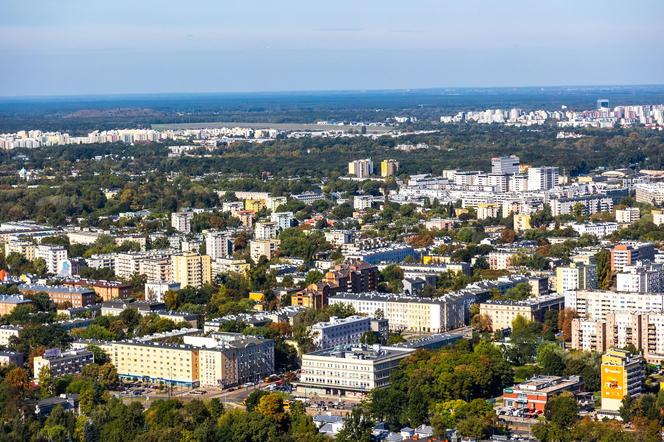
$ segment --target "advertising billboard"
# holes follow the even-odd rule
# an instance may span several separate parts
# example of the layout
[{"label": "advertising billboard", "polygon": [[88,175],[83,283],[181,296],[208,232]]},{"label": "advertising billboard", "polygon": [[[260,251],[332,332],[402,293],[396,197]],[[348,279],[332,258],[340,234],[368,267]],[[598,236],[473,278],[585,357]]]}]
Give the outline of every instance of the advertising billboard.
[{"label": "advertising billboard", "polygon": [[621,400],[625,394],[624,377],[624,368],[620,366],[609,366],[603,365],[601,374],[602,388],[601,390],[602,398],[611,399],[616,399]]}]

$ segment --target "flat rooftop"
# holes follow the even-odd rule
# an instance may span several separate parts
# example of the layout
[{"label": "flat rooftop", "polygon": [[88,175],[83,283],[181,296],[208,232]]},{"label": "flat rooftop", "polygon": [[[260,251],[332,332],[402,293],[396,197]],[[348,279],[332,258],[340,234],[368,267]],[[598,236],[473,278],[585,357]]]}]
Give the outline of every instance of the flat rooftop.
[{"label": "flat rooftop", "polygon": [[415,349],[377,346],[355,345],[347,345],[324,349],[306,354],[305,356],[314,356],[331,357],[341,359],[370,360],[378,360],[393,356],[401,355],[405,356],[415,351]]}]

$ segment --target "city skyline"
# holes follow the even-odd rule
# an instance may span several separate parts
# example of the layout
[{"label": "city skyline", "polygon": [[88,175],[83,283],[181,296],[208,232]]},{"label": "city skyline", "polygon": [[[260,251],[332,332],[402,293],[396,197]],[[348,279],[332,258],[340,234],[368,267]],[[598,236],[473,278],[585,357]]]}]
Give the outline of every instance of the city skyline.
[{"label": "city skyline", "polygon": [[295,0],[277,5],[248,2],[219,5],[213,2],[196,0],[185,7],[145,2],[136,5],[123,0],[112,4],[71,1],[55,4],[42,1],[14,2],[7,5],[0,21],[0,51],[12,60],[0,74],[0,96],[83,95],[103,94],[249,92],[408,89],[448,87],[483,87],[664,84],[664,61],[653,55],[658,35],[662,35],[664,4],[649,0],[628,7],[618,2],[559,2],[554,5],[533,5],[519,0],[503,4],[466,2],[462,5],[445,2],[419,1],[405,9],[397,2],[368,2],[358,5],[346,1],[332,5],[315,5]]}]

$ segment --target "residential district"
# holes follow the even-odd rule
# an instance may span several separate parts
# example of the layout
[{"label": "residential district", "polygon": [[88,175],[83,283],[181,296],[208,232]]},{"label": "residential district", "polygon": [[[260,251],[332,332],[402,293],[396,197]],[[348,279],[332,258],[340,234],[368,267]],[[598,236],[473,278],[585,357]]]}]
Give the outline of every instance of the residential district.
[{"label": "residential district", "polygon": [[[364,425],[375,440],[415,440],[554,439],[552,431],[583,431],[584,422],[604,422],[601,431],[659,435],[661,418],[656,408],[664,399],[659,389],[664,348],[664,209],[664,171],[606,170],[575,177],[547,164],[524,164],[514,155],[491,158],[491,170],[443,170],[439,174],[399,175],[399,163],[391,159],[352,159],[344,178],[380,184],[352,195],[325,192],[323,183],[297,195],[217,188],[218,205],[157,214],[141,208],[102,217],[93,227],[73,217],[60,227],[28,220],[1,223],[0,238],[3,248],[0,306],[0,360],[17,380],[22,372],[29,380],[15,387],[33,393],[32,412],[43,419],[56,412],[78,415],[91,404],[91,390],[146,407],[163,398],[219,400],[226,406],[264,410],[271,397],[282,411],[302,405],[322,436],[336,437]],[[567,121],[628,122],[639,118],[662,126],[662,109],[639,107],[569,116]],[[25,133],[3,138],[4,147],[76,142],[63,134]],[[95,142],[163,136],[138,131],[94,134]],[[104,188],[106,199],[124,198],[116,188]],[[509,121],[519,121],[523,114],[509,111]],[[458,117],[485,121],[468,113]],[[277,136],[269,131],[259,137]]]}]

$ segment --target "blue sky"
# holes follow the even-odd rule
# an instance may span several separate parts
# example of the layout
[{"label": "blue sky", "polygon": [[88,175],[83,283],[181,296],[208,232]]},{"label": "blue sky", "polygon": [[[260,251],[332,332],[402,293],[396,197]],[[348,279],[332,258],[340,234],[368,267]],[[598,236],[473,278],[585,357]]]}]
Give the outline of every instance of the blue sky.
[{"label": "blue sky", "polygon": [[4,61],[0,74],[0,96],[127,93],[377,89],[480,86],[519,86],[641,84],[664,84],[664,0],[611,0],[454,0],[338,0],[323,2],[312,0],[184,0],[0,0],[0,55]]}]

